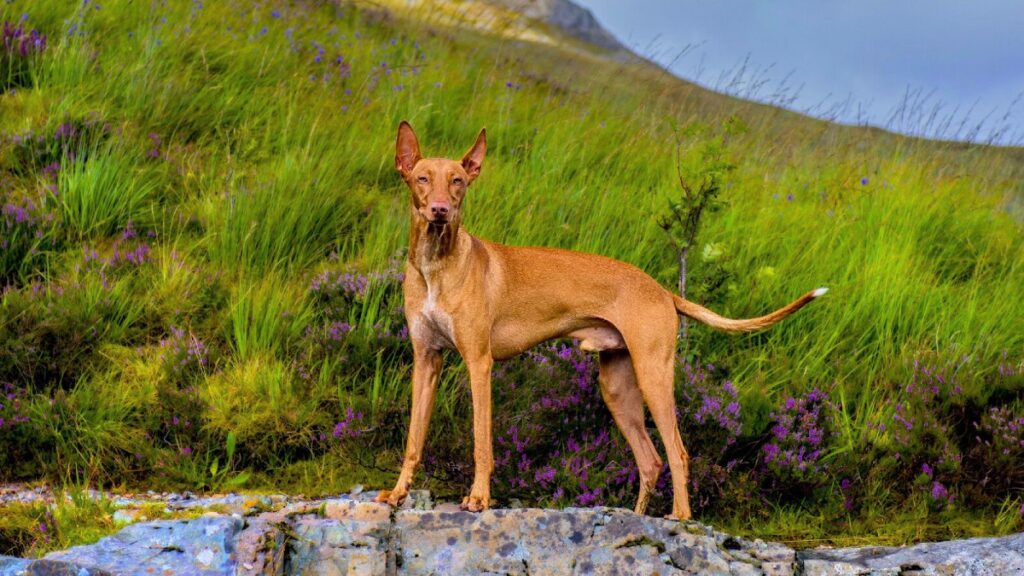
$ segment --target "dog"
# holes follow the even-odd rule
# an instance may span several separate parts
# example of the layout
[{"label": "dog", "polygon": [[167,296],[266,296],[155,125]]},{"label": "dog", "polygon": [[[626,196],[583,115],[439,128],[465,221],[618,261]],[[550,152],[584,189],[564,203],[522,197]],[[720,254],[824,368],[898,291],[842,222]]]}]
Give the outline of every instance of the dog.
[{"label": "dog", "polygon": [[403,286],[407,324],[413,349],[412,409],[403,464],[394,489],[381,491],[376,500],[398,506],[407,495],[422,454],[441,368],[443,349],[457,350],[467,365],[471,385],[475,473],[470,492],[461,505],[462,510],[483,511],[490,505],[490,479],[493,472],[491,372],[494,361],[507,359],[551,338],[573,338],[582,350],[599,353],[599,387],[603,398],[635,457],[641,482],[634,512],[644,514],[663,463],[645,427],[644,404],[648,408],[666,449],[673,487],[672,517],[684,520],[691,518],[687,485],[689,459],[677,426],[673,389],[676,342],[680,314],[719,329],[735,332],[755,331],[775,324],[824,293],[822,287],[765,316],[744,320],[728,319],[670,292],[637,267],[606,257],[560,249],[504,246],[472,236],[461,227],[461,207],[469,186],[480,174],[486,151],[486,133],[484,129],[460,161],[422,157],[417,137],[409,123],[402,121],[397,132],[395,167],[411,192],[410,242]]}]

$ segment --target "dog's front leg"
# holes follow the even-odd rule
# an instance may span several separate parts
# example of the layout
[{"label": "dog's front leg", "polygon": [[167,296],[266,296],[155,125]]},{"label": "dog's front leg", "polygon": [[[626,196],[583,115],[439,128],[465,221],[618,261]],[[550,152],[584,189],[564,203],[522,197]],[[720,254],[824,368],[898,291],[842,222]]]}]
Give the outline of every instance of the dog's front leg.
[{"label": "dog's front leg", "polygon": [[490,479],[494,469],[492,435],[492,408],[491,375],[493,359],[489,351],[468,357],[464,354],[470,377],[473,411],[474,449],[475,474],[470,493],[463,501],[461,509],[476,512],[486,510],[490,503]]},{"label": "dog's front leg", "polygon": [[407,495],[416,469],[421,459],[429,422],[433,408],[442,361],[440,352],[413,340],[414,356],[412,398],[412,409],[406,449],[402,468],[394,489],[390,491],[384,490],[377,496],[377,501],[386,502],[393,506],[400,505]]}]

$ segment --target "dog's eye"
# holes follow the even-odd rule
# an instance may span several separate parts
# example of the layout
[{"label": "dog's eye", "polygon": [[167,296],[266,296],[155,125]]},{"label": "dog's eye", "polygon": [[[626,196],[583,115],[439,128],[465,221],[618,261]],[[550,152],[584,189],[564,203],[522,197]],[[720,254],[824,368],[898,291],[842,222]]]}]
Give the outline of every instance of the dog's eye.
[{"label": "dog's eye", "polygon": [[460,177],[456,177],[453,179],[453,183],[457,185],[459,185],[463,184],[463,179]]},{"label": "dog's eye", "polygon": [[420,176],[417,178],[417,182],[422,183],[428,183],[429,179],[425,176]]}]

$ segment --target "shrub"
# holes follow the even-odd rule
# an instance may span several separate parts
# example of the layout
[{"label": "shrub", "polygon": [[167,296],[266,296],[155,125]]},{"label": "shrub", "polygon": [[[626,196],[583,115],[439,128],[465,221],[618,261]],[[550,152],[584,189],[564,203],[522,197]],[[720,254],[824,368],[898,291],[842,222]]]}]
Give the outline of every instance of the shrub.
[{"label": "shrub", "polygon": [[[691,507],[696,511],[706,510],[721,504],[733,471],[739,462],[729,457],[730,450],[735,446],[742,433],[741,412],[737,389],[731,381],[722,381],[714,376],[716,371],[713,365],[700,366],[681,361],[677,365],[675,384],[678,406],[677,411],[682,437],[690,455],[690,477]],[[658,483],[667,493],[671,493],[670,472],[666,466]]]},{"label": "shrub", "polygon": [[[312,306],[312,320],[304,332],[299,353],[295,362],[297,374],[308,383],[330,388],[334,393],[327,410],[343,422],[347,410],[357,408],[367,412],[367,424],[377,428],[372,440],[364,437],[362,444],[372,443],[380,449],[400,443],[391,441],[402,435],[400,428],[408,409],[408,377],[412,354],[401,299],[404,274],[396,257],[384,271],[363,274],[350,270],[325,270],[312,279],[308,293]],[[321,433],[327,438],[331,431],[326,430]]]},{"label": "shrub", "polygon": [[883,433],[863,464],[867,466],[878,481],[887,483],[894,492],[905,495],[912,491],[928,494],[933,505],[941,507],[955,499],[955,487],[960,480],[962,455],[955,422],[954,403],[962,401],[961,388],[956,379],[957,364],[934,365],[915,358],[910,373],[909,382],[899,388],[891,403],[891,422],[877,422],[877,428]]},{"label": "shrub", "polygon": [[803,397],[788,397],[777,411],[771,413],[772,424],[768,441],[761,447],[760,458],[765,478],[769,486],[792,495],[806,494],[808,490],[822,486],[828,480],[827,465],[821,460],[833,434],[833,420],[834,408],[824,392],[814,389]]},{"label": "shrub", "polygon": [[102,324],[101,310],[83,308],[81,304],[82,297],[80,288],[34,283],[17,290],[7,290],[0,302],[0,322],[5,327],[0,332],[0,381],[16,382],[29,386],[35,391],[49,391],[56,387],[71,387],[87,369],[93,352],[100,340]]},{"label": "shrub", "polygon": [[954,425],[951,421],[951,404],[962,391],[955,381],[955,373],[952,368],[925,365],[915,360],[910,383],[905,386],[901,400],[896,404],[893,419],[893,436],[898,449],[895,456],[913,469],[917,468],[921,471],[915,478],[915,484],[928,493],[938,505],[954,499],[949,490],[959,477],[962,456],[956,438]]},{"label": "shrub", "polygon": [[[505,363],[495,373],[493,389],[496,404],[511,407],[495,416],[495,470],[493,490],[501,496],[552,505],[575,505],[586,506],[623,502],[636,497],[638,477],[631,453],[621,436],[609,433],[615,425],[600,395],[597,383],[597,359],[571,345],[554,343],[543,346]],[[467,443],[462,450],[471,463],[471,446]],[[463,437],[468,441],[473,435],[468,433]]]},{"label": "shrub", "polygon": [[161,377],[157,386],[157,401],[147,427],[147,433],[153,446],[160,450],[155,465],[156,472],[165,477],[178,477],[172,464],[180,457],[190,455],[195,452],[204,452],[211,448],[211,441],[204,427],[208,406],[201,396],[197,387],[202,377],[213,371],[210,354],[205,344],[192,331],[172,326],[168,337],[160,340],[156,354]]},{"label": "shrub", "polygon": [[[494,402],[507,408],[495,416],[494,430],[495,470],[492,491],[501,498],[513,498],[534,504],[586,506],[601,505],[632,507],[639,489],[639,476],[631,450],[619,433],[598,389],[596,356],[588,354],[568,343],[551,343],[497,365],[493,380]],[[716,502],[723,492],[732,465],[724,459],[741,432],[740,409],[733,384],[714,380],[707,369],[680,364],[679,424],[691,454],[691,479],[694,507],[705,508]],[[425,462],[428,473],[436,479],[467,485],[472,469],[472,431],[464,429],[454,434],[459,439],[452,448],[433,441]],[[666,464],[658,481],[652,511],[661,511],[670,503],[671,479]]]},{"label": "shrub", "polygon": [[255,356],[243,362],[228,366],[206,379],[198,389],[200,400],[203,404],[203,430],[219,449],[228,434],[234,434],[238,441],[237,462],[239,466],[266,470],[292,459],[308,457],[314,449],[318,433],[331,425],[330,416],[318,408],[322,399],[300,380],[286,363],[264,356]]},{"label": "shrub", "polygon": [[352,270],[326,270],[316,275],[310,283],[309,293],[315,312],[316,322],[307,329],[306,337],[311,345],[310,351],[338,352],[345,347],[350,353],[346,358],[347,362],[358,364],[381,352],[391,360],[408,352],[408,332],[402,306],[402,284],[404,276],[399,258],[394,258],[385,270],[364,275]]},{"label": "shrub", "polygon": [[1024,468],[1021,464],[1024,460],[1024,404],[1019,401],[1008,405],[990,407],[982,415],[979,421],[972,424],[977,434],[973,438],[974,444],[969,453],[970,464],[964,467],[969,470],[975,498],[982,496],[1017,494],[1024,493]]}]

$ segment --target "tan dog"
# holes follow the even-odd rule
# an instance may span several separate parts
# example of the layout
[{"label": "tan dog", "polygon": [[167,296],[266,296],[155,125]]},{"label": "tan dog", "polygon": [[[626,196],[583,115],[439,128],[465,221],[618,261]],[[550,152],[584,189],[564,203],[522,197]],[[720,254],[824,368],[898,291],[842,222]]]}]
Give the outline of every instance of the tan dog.
[{"label": "tan dog", "polygon": [[403,121],[398,130],[396,167],[412,193],[410,243],[404,283],[405,311],[414,352],[412,411],[403,466],[393,491],[382,491],[377,500],[398,506],[406,496],[422,453],[441,367],[441,349],[458,350],[468,367],[472,392],[475,476],[469,496],[462,503],[463,510],[480,511],[489,507],[491,475],[493,471],[491,374],[493,362],[511,357],[547,340],[562,337],[579,339],[581,350],[599,352],[599,380],[602,396],[636,459],[640,477],[640,488],[635,512],[643,514],[663,464],[644,425],[644,402],[650,411],[667,451],[674,492],[672,516],[685,520],[691,517],[687,488],[688,456],[677,427],[673,389],[675,348],[680,313],[721,330],[744,332],[771,326],[825,292],[824,288],[809,292],[787,306],[762,317],[745,320],[727,319],[669,292],[637,267],[601,256],[556,249],[511,247],[475,238],[460,227],[460,207],[470,183],[479,175],[487,146],[483,129],[461,161],[422,157],[412,126]]}]

